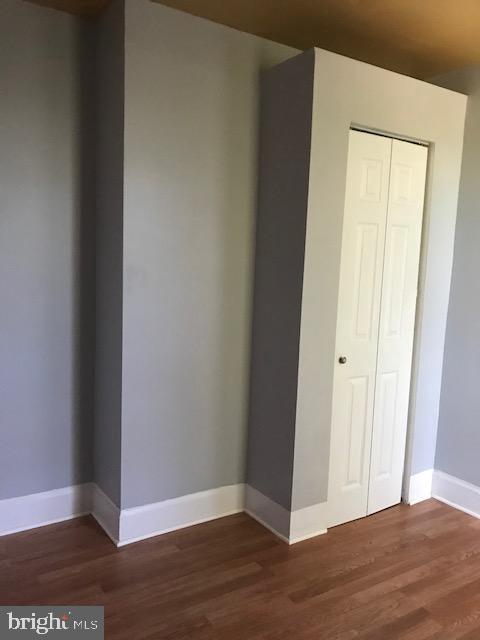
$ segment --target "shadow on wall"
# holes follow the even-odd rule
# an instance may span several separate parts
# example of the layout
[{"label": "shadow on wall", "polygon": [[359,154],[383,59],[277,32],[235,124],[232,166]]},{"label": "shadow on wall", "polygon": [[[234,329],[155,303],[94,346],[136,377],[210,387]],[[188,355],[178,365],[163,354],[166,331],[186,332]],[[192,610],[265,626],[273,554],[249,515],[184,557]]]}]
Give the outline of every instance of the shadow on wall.
[{"label": "shadow on wall", "polygon": [[[261,92],[261,76],[262,72],[297,52],[259,39],[252,39],[248,50],[244,42],[233,41],[227,46],[224,61],[226,106],[222,113],[223,119],[215,125],[222,128],[223,169],[220,183],[222,203],[219,207],[219,245],[221,264],[219,286],[218,309],[220,329],[217,345],[217,366],[222,375],[222,385],[215,400],[216,424],[223,426],[212,441],[211,460],[215,478],[224,483],[246,482],[246,475],[249,410],[255,242],[256,219],[258,202],[259,123]],[[234,465],[225,474],[225,451],[233,451]],[[257,69],[257,75],[252,77],[252,69]]]},{"label": "shadow on wall", "polygon": [[76,160],[77,176],[76,211],[74,236],[76,243],[73,254],[73,266],[75,294],[73,299],[74,307],[72,332],[74,353],[73,357],[74,369],[73,375],[75,394],[74,399],[74,432],[72,440],[72,474],[74,482],[93,481],[94,377],[95,331],[95,216],[96,195],[95,191],[96,169],[95,163],[96,153],[95,39],[95,23],[85,20],[79,20],[76,29],[76,59],[77,69],[75,94],[78,107],[75,132],[78,143],[78,156]]}]

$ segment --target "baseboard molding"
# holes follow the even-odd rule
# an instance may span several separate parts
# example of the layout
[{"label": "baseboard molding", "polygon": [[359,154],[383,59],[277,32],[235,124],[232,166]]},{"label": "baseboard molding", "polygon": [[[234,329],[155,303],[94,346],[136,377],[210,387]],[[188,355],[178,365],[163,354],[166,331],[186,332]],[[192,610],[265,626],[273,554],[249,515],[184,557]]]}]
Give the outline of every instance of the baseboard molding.
[{"label": "baseboard molding", "polygon": [[91,514],[114,543],[118,546],[119,542],[120,516],[120,510],[102,490],[97,485],[93,483],[91,497]]},{"label": "baseboard molding", "polygon": [[289,544],[293,544],[327,533],[327,502],[320,503],[304,508],[292,511],[291,515],[290,526]]},{"label": "baseboard molding", "polygon": [[249,485],[246,485],[245,494],[245,512],[273,533],[283,541],[289,544],[290,526],[290,512],[285,508]]},{"label": "baseboard molding", "polygon": [[118,547],[151,537],[243,511],[245,500],[245,485],[238,484],[196,493],[160,502],[122,510],[120,515]]},{"label": "baseboard molding", "polygon": [[94,483],[79,485],[36,494],[0,500],[0,536],[48,525],[85,515],[91,514],[110,538],[118,547],[158,535],[243,511],[245,503],[245,486],[241,484],[222,487],[135,508],[120,510],[102,490]]},{"label": "baseboard molding", "polygon": [[411,476],[408,487],[408,495],[407,500],[408,504],[413,505],[432,497],[432,484],[434,471],[433,469],[429,469]]},{"label": "baseboard molding", "polygon": [[245,495],[245,512],[289,545],[323,534],[327,532],[326,523],[327,507],[326,503],[321,503],[291,512],[251,486],[247,485]]},{"label": "baseboard molding", "polygon": [[440,471],[434,471],[433,475],[432,492],[433,497],[451,506],[477,518],[480,518],[480,487],[477,486]]},{"label": "baseboard molding", "polygon": [[222,487],[143,506],[120,510],[94,482],[0,501],[0,536],[59,522],[84,515],[91,514],[114,543],[119,547],[151,537],[244,511],[288,544],[299,542],[326,532],[326,507],[325,503],[290,512],[250,486],[240,484]]},{"label": "baseboard molding", "polygon": [[84,515],[89,514],[91,510],[91,484],[87,483],[54,490],[17,497],[0,500],[0,536],[6,535],[56,523]]}]

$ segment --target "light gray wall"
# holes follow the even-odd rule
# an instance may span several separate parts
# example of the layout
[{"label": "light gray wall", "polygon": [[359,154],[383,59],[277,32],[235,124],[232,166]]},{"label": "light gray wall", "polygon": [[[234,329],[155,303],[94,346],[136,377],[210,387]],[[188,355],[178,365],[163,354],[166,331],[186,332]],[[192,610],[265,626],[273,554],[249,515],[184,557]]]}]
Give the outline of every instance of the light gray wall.
[{"label": "light gray wall", "polygon": [[91,107],[88,83],[81,85],[90,68],[88,27],[76,18],[16,0],[3,0],[0,4],[0,302],[0,499],[68,486],[91,479],[91,433],[93,362],[93,252],[88,248],[92,240],[92,192],[90,187],[87,151],[82,149],[82,139],[89,140],[87,124]]},{"label": "light gray wall", "polygon": [[144,0],[127,0],[126,12],[124,267],[123,320],[122,507],[129,507],[244,481],[248,395],[251,295],[257,164],[256,149],[260,69],[293,55],[289,49]]},{"label": "light gray wall", "polygon": [[96,311],[95,393],[94,475],[95,483],[120,507],[121,468],[122,329],[123,279],[123,174],[124,150],[124,0],[114,0],[100,18],[96,26],[97,51],[97,110],[96,129],[97,133],[96,180],[97,213],[96,220]]},{"label": "light gray wall", "polygon": [[265,73],[262,89],[260,131],[259,186],[258,220],[256,234],[255,281],[250,396],[250,411],[248,443],[247,484],[290,511],[291,505],[293,472],[299,341],[310,158],[311,124],[313,96],[314,54],[312,50]]},{"label": "light gray wall", "polygon": [[479,206],[480,194],[479,174],[480,158],[480,67],[457,71],[435,79],[435,83],[470,95],[468,100],[459,202],[456,231],[453,268],[445,348],[439,426],[435,462],[435,468],[476,485],[480,486],[480,392],[480,224]]}]

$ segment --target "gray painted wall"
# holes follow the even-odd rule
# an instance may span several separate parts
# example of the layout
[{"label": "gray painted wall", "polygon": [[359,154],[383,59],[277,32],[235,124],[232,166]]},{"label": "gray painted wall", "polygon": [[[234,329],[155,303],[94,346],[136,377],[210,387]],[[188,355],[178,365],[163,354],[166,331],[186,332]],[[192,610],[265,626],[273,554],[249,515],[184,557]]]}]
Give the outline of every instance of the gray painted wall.
[{"label": "gray painted wall", "polygon": [[256,237],[255,279],[248,449],[247,483],[290,511],[292,494],[300,324],[310,161],[311,123],[313,98],[314,54],[312,50],[266,73],[263,82],[261,103],[258,218]]},{"label": "gray painted wall", "polygon": [[92,227],[92,195],[86,150],[82,150],[82,140],[89,141],[87,123],[91,107],[88,82],[83,83],[89,68],[88,44],[91,36],[86,25],[76,18],[16,0],[3,0],[0,4],[0,67],[1,89],[0,112],[0,460],[0,499],[68,486],[91,479],[91,433],[93,362],[93,250],[89,249]]},{"label": "gray painted wall", "polygon": [[460,191],[456,230],[453,268],[446,337],[439,424],[435,462],[435,468],[474,484],[480,487],[480,466],[478,456],[480,449],[480,392],[480,277],[480,222],[479,207],[480,189],[478,175],[480,160],[480,68],[476,67],[454,72],[435,79],[435,83],[470,95],[468,100]]},{"label": "gray painted wall", "polygon": [[295,51],[144,0],[126,1],[124,269],[123,317],[122,507],[130,507],[244,481],[248,395],[251,296],[257,161],[256,143],[260,69],[292,56]]},{"label": "gray painted wall", "polygon": [[121,485],[121,435],[123,268],[123,174],[124,150],[124,0],[114,0],[102,15],[97,24],[97,120],[96,195],[97,199],[96,242],[97,261],[96,268],[96,310],[95,399],[94,474],[95,483],[119,506]]},{"label": "gray painted wall", "polygon": [[[0,301],[0,499],[95,480],[116,503],[128,507],[244,480],[248,386],[253,234],[256,193],[259,71],[294,55],[295,51],[143,0],[127,0],[127,96],[124,88],[123,1],[116,0],[95,29],[76,18],[16,0],[2,0],[0,7],[0,75],[2,82],[0,113]],[[477,264],[479,227],[474,210],[479,91],[478,70],[466,70],[437,82],[475,95],[470,101],[446,347],[436,467],[479,485],[475,456],[478,362],[476,345],[478,293],[470,280]],[[429,467],[434,428],[418,431],[414,471]],[[93,354],[95,330],[97,334],[95,456],[92,456]],[[94,112],[94,35],[98,35],[98,115]],[[253,482],[268,494],[268,484],[254,461],[248,470]],[[290,470],[279,484],[278,502],[288,504]],[[98,206],[96,301],[93,212]],[[125,231],[123,227],[124,97],[125,101]],[[122,348],[124,358],[122,407]]]}]

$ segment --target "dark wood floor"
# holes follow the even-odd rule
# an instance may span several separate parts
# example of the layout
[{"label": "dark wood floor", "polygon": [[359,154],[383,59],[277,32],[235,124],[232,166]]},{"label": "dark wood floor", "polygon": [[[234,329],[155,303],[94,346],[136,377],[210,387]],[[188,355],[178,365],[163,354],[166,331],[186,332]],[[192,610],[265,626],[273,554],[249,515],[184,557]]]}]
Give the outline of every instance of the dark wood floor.
[{"label": "dark wood floor", "polygon": [[138,543],[117,550],[90,517],[0,538],[0,604],[105,604],[107,639],[245,640],[261,639],[318,640],[425,640],[480,640],[480,521],[431,499],[412,508],[402,505],[357,522],[332,529],[327,535],[289,547],[243,513]]}]

